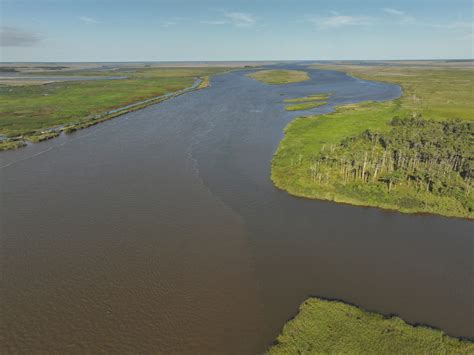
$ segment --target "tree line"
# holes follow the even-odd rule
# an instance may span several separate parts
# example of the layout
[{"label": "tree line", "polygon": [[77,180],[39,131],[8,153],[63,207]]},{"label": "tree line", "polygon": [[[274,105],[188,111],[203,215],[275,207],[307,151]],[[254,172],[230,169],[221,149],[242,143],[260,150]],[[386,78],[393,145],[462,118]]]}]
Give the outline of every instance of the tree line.
[{"label": "tree line", "polygon": [[396,117],[391,120],[389,132],[375,132],[368,130],[355,137],[347,138],[338,145],[324,146],[319,154],[312,159],[309,168],[310,177],[313,182],[320,185],[338,182],[344,184],[372,184],[385,185],[389,193],[401,185],[437,194],[470,197],[473,183],[474,151],[474,123],[457,120],[436,121],[415,117],[403,119]]}]

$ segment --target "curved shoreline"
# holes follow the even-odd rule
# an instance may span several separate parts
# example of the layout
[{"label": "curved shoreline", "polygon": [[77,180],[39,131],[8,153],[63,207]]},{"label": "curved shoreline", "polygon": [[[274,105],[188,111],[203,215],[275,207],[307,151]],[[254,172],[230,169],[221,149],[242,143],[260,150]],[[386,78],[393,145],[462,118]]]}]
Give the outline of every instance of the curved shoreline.
[{"label": "curved shoreline", "polygon": [[[209,86],[209,78],[208,77],[198,77],[191,86],[177,91],[154,97],[104,112],[104,113],[96,115],[92,118],[84,122],[78,123],[72,125],[62,126],[55,128],[44,129],[39,135],[34,135],[25,139],[23,136],[9,138],[2,142],[0,140],[0,151],[14,150],[26,147],[30,144],[38,143],[47,140],[55,138],[63,134],[69,134],[98,124],[128,113],[168,100],[186,93],[205,88]],[[2,149],[1,144],[6,144],[6,148]],[[8,143],[14,143],[9,146]]]},{"label": "curved shoreline", "polygon": [[279,186],[272,177],[272,181],[275,187],[281,191],[285,192],[294,197],[309,200],[323,201],[332,202],[339,204],[364,208],[371,209],[379,209],[388,213],[395,213],[415,215],[422,216],[433,216],[452,219],[461,219],[469,221],[473,221],[474,219],[466,216],[452,215],[448,215],[437,213],[420,210],[413,210],[401,208],[401,209],[394,207],[390,207],[384,204],[378,205],[369,205],[362,201],[358,200],[345,200],[343,197],[339,199],[338,197],[329,198],[319,197],[314,197],[309,195],[301,194],[297,192],[291,192],[283,187]]},{"label": "curved shoreline", "polygon": [[[283,110],[282,98],[314,94],[315,84],[320,92],[335,92],[328,105],[315,111],[320,112],[344,102],[391,98],[399,95],[399,89],[393,85],[376,85],[355,81],[341,73],[313,70],[311,82],[282,87],[266,86],[247,78],[242,72],[213,77],[212,86],[118,118],[76,134],[0,155],[9,168],[2,170],[5,192],[2,207],[5,223],[5,278],[10,284],[5,300],[8,331],[6,344],[17,350],[39,349],[59,351],[88,337],[109,338],[111,351],[122,352],[130,341],[144,344],[144,350],[164,349],[203,353],[212,345],[223,353],[231,347],[242,353],[262,353],[279,333],[283,324],[309,295],[337,297],[383,313],[396,313],[410,321],[430,324],[460,336],[471,336],[469,275],[471,236],[470,224],[464,221],[402,215],[300,199],[279,191],[268,178],[271,159],[284,127],[295,116]],[[102,320],[100,300],[116,298],[117,288],[121,290],[118,302],[109,306],[113,323],[125,325],[111,332]],[[25,281],[31,280],[46,286],[23,294]],[[101,341],[87,343],[82,351],[97,352],[104,348]],[[171,307],[158,295],[168,295],[176,307]],[[35,313],[28,312],[22,304],[35,305]],[[70,305],[77,304],[78,296],[84,299],[80,310]],[[103,277],[117,282],[103,284]],[[208,319],[209,310],[219,317]],[[59,274],[51,276],[52,264]],[[80,331],[68,333],[69,326]],[[208,321],[205,329],[199,319]],[[122,300],[130,300],[124,308]],[[90,330],[91,322],[98,326]]]},{"label": "curved shoreline", "polygon": [[[474,347],[473,338],[451,336],[441,329],[422,323],[409,323],[395,313],[386,314],[366,309],[355,304],[334,298],[311,296],[298,306],[298,312],[287,321],[282,328],[279,335],[266,350],[266,354],[277,354],[307,350],[309,345],[311,350],[319,350],[340,352],[340,348],[334,349],[334,347],[343,344],[347,346],[360,336],[364,336],[364,346],[373,350],[369,353],[375,353],[373,347],[391,348],[395,346],[409,352],[430,348],[432,350],[443,346],[443,351],[457,351],[469,353]],[[344,342],[338,345],[334,344],[334,338],[344,337]],[[358,323],[362,318],[364,320],[363,329]],[[324,350],[320,348],[313,349],[314,346],[323,346]],[[392,333],[391,337],[382,335],[387,333]]]},{"label": "curved shoreline", "polygon": [[[277,148],[272,159],[271,166],[271,179],[275,187],[293,196],[301,198],[316,200],[325,201],[362,207],[378,208],[387,211],[407,214],[424,215],[434,215],[449,218],[459,218],[473,221],[474,217],[469,214],[461,214],[456,211],[453,212],[445,210],[439,212],[431,211],[421,208],[413,208],[398,206],[393,203],[388,203],[384,201],[370,203],[360,199],[337,193],[337,189],[316,192],[314,189],[311,193],[306,193],[300,188],[293,186],[285,180],[277,176],[275,166],[278,156],[282,149],[282,145],[288,137],[287,131],[300,119],[305,120],[315,119],[315,120],[340,113],[348,106],[354,107],[356,109],[369,110],[376,107],[380,102],[375,102],[367,101],[354,104],[342,105],[337,106],[329,113],[297,117],[287,124],[284,130],[284,135]],[[325,68],[317,67],[317,69],[324,70],[333,70],[342,72],[351,77],[358,80],[369,81],[376,83],[387,83],[383,81],[375,81],[365,78],[360,78],[345,70],[336,70],[333,68]],[[406,96],[406,91],[401,84],[391,83],[400,87],[401,93],[399,97],[390,100],[384,101],[385,105],[391,103],[395,104]],[[368,107],[361,107],[366,104]],[[384,119],[382,115],[381,120]]]},{"label": "curved shoreline", "polygon": [[[306,300],[315,298],[324,301],[341,303],[350,306],[357,308],[361,310],[366,313],[372,313],[380,315],[385,319],[388,319],[396,317],[401,319],[407,324],[413,327],[423,327],[428,328],[432,330],[440,331],[453,338],[461,340],[474,341],[474,337],[461,336],[451,335],[447,333],[442,329],[422,322],[410,322],[403,319],[399,314],[395,313],[384,313],[361,306],[351,302],[349,302],[339,298],[328,297],[313,295],[309,295],[307,299],[302,303],[306,302]],[[285,324],[296,318],[298,316],[299,312],[293,316],[289,318]]]}]

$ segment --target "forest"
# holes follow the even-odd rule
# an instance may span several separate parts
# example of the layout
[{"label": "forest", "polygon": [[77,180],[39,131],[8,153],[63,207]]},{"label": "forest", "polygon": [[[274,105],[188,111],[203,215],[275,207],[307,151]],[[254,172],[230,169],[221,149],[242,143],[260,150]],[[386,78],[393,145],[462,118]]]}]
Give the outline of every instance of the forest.
[{"label": "forest", "polygon": [[359,185],[372,185],[391,194],[398,189],[411,190],[415,193],[424,192],[438,196],[451,197],[459,201],[468,213],[473,213],[474,203],[471,193],[473,181],[474,153],[474,124],[468,121],[454,120],[426,120],[418,116],[404,119],[396,117],[390,121],[391,128],[387,133],[368,130],[354,137],[347,138],[337,145],[323,146],[320,153],[314,156],[310,164],[308,173],[313,183],[319,185],[336,185],[345,190],[358,189]]}]

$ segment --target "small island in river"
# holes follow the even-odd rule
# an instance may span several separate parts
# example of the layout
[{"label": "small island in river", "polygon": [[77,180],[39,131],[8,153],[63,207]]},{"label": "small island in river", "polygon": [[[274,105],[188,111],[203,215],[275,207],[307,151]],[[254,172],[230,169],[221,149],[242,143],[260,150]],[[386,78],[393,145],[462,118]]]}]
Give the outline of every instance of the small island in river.
[{"label": "small island in river", "polygon": [[299,70],[261,70],[248,74],[249,78],[250,77],[264,83],[274,85],[281,85],[285,84],[296,83],[304,81],[309,80],[309,76],[307,72]]}]

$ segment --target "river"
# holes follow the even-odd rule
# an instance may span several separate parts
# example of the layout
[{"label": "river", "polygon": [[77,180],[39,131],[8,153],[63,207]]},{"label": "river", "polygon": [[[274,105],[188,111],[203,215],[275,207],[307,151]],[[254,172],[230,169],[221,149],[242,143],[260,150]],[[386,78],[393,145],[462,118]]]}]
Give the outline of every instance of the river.
[{"label": "river", "polygon": [[[331,91],[329,104],[311,111],[317,113],[329,112],[335,105],[368,100],[389,100],[402,94],[398,86],[359,80],[339,72],[310,69],[311,81],[281,86],[271,86],[249,79],[243,70],[215,76],[209,88],[191,92],[70,135],[0,154],[1,222],[1,352],[102,352],[261,353],[272,343],[286,321],[297,313],[299,304],[311,295],[343,300],[383,314],[397,314],[408,322],[428,324],[455,336],[474,337],[472,265],[473,223],[466,220],[426,215],[408,215],[395,212],[296,198],[274,188],[270,180],[270,161],[288,123],[299,114],[284,111],[283,99]],[[296,64],[281,64],[281,68],[305,68]]]}]

